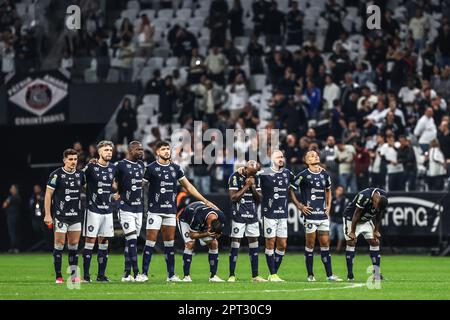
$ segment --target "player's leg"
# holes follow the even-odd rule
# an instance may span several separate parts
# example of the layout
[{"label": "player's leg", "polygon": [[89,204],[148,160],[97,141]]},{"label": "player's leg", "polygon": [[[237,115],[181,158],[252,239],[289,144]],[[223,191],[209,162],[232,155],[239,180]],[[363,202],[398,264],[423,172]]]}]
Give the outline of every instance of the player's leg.
[{"label": "player's leg", "polygon": [[361,227],[361,232],[368,243],[370,247],[369,250],[372,263],[374,270],[374,280],[381,280],[380,265],[381,258],[380,251],[380,241],[373,236],[374,227],[373,223],[370,221],[365,223]]},{"label": "player's leg", "polygon": [[318,235],[321,253],[321,259],[323,263],[325,268],[328,281],[334,281],[339,282],[343,280],[333,274],[332,269],[332,264],[330,252],[330,242],[329,238],[330,230],[330,223],[328,219],[318,222]]},{"label": "player's leg", "polygon": [[98,254],[97,258],[98,262],[98,272],[97,281],[108,282],[109,280],[105,275],[108,260],[108,256],[109,238],[112,238],[114,235],[113,218],[113,214],[102,215],[102,220],[100,224],[98,236]]},{"label": "player's leg", "polygon": [[144,249],[142,265],[142,269],[143,275],[148,276],[149,267],[151,262],[153,251],[157,240],[158,234],[161,228],[162,221],[162,217],[156,214],[148,213],[146,229],[146,243]]},{"label": "player's leg", "polygon": [[354,281],[353,267],[355,255],[355,249],[357,240],[355,239],[353,240],[348,237],[348,233],[350,228],[351,228],[351,221],[347,220],[348,219],[343,218],[343,227],[344,235],[346,242],[346,253],[345,253],[347,269],[347,280],[350,281]]},{"label": "player's leg", "polygon": [[181,281],[175,274],[175,258],[174,243],[176,228],[176,219],[175,215],[171,216],[162,218],[162,222],[161,231],[164,244],[164,251],[167,268],[168,277],[169,281]]},{"label": "player's leg", "polygon": [[[139,273],[137,258],[137,239],[138,235],[137,230],[137,221],[139,221],[139,214],[135,213],[121,212],[121,224],[125,234],[126,243],[125,246],[125,273],[122,280],[126,282],[135,280]],[[134,277],[130,277],[131,269],[133,269]]]},{"label": "player's leg", "polygon": [[246,226],[246,223],[239,223],[232,220],[231,229],[231,246],[229,258],[229,277],[228,281],[233,282],[236,280],[235,276],[235,272],[238,255],[241,239],[243,238]]},{"label": "player's leg", "polygon": [[269,274],[269,279],[276,274],[274,254],[276,235],[276,219],[269,219],[263,216],[263,225],[265,241],[265,252],[266,260],[268,267],[270,275]]},{"label": "player's leg", "polygon": [[81,223],[76,223],[68,227],[67,238],[68,242],[69,260],[69,265],[71,273],[72,282],[80,282],[80,276],[78,270],[78,247],[79,241],[81,234]]},{"label": "player's leg", "polygon": [[266,282],[267,280],[259,276],[259,262],[258,258],[259,252],[259,238],[260,234],[259,223],[255,222],[246,226],[245,236],[247,237],[249,245],[249,256],[251,265],[252,277],[253,282]]},{"label": "player's leg", "polygon": [[310,221],[306,220],[304,225],[305,227],[305,261],[308,277],[308,281],[315,281],[314,273],[313,272],[314,250],[316,239],[316,234],[317,226],[313,223]]},{"label": "player's leg", "polygon": [[208,257],[210,268],[210,276],[209,281],[212,282],[224,282],[224,280],[223,280],[216,275],[218,270],[218,263],[219,259],[218,248],[218,241],[215,239],[211,239],[205,238],[204,240],[208,245],[209,248]]},{"label": "player's leg", "polygon": [[184,276],[182,280],[185,282],[191,282],[192,280],[190,276],[190,269],[192,261],[194,246],[195,248],[195,241],[187,237],[186,237],[184,253],[183,254],[183,270]]},{"label": "player's leg", "polygon": [[131,275],[130,277],[131,269],[131,263],[130,259],[129,254],[128,242],[126,238],[130,231],[128,231],[131,220],[130,214],[119,210],[118,215],[119,221],[120,223],[125,236],[124,257],[124,274],[122,278],[122,281],[131,281]]},{"label": "player's leg", "polygon": [[54,267],[56,278],[56,283],[63,283],[62,270],[61,272],[62,264],[62,259],[63,251],[66,239],[66,235],[67,229],[62,222],[55,220],[54,227],[55,225],[54,240],[54,246],[53,255]]},{"label": "player's leg", "polygon": [[83,235],[85,238],[85,243],[82,255],[83,259],[83,282],[91,282],[90,275],[90,266],[92,257],[92,253],[94,248],[98,233],[100,220],[99,221],[100,216],[96,214],[87,210],[85,216],[83,228]]},{"label": "player's leg", "polygon": [[275,257],[275,268],[277,275],[280,266],[282,262],[282,258],[284,257],[287,244],[287,219],[279,219],[278,222],[276,234],[277,238],[276,242]]}]

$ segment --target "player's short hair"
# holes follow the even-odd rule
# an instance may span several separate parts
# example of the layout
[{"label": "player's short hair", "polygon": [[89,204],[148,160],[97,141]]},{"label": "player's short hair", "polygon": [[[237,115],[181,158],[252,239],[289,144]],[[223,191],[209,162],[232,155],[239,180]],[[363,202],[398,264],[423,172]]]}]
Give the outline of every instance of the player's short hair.
[{"label": "player's short hair", "polygon": [[222,224],[220,220],[219,219],[215,219],[211,221],[211,227],[210,231],[213,233],[220,234],[222,233]]},{"label": "player's short hair", "polygon": [[128,146],[128,150],[131,150],[133,147],[141,145],[141,142],[137,141],[133,141],[131,142],[130,142]]},{"label": "player's short hair", "polygon": [[64,149],[63,156],[64,159],[68,157],[69,156],[73,155],[77,155],[78,157],[78,152],[74,149],[70,148],[65,150]]},{"label": "player's short hair", "polygon": [[303,161],[306,165],[306,157],[309,152],[315,152],[320,158],[320,153],[317,149],[313,148],[315,149],[308,150],[303,156]]},{"label": "player's short hair", "polygon": [[170,147],[170,144],[166,141],[160,141],[158,142],[157,142],[155,146],[155,150],[158,150],[163,147]]},{"label": "player's short hair", "polygon": [[387,197],[386,197],[382,195],[380,195],[379,204],[379,210],[381,211],[385,211],[388,205],[388,201]]},{"label": "player's short hair", "polygon": [[257,161],[253,160],[249,160],[246,164],[246,167],[253,168],[257,169],[258,168],[258,164]]},{"label": "player's short hair", "polygon": [[97,150],[98,150],[104,147],[110,147],[114,149],[114,143],[111,141],[107,140],[104,140],[100,141],[97,145]]}]

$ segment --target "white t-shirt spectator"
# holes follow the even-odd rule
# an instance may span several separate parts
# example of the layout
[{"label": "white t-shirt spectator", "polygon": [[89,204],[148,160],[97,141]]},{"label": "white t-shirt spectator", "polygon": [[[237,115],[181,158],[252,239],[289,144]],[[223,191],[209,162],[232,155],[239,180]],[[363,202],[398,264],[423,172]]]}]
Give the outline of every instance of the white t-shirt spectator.
[{"label": "white t-shirt spectator", "polygon": [[2,67],[1,71],[4,73],[8,73],[16,71],[15,70],[15,65],[14,63],[15,53],[13,49],[8,50],[8,53],[6,48],[7,47],[3,48],[1,56],[2,58]]},{"label": "white t-shirt spectator", "polygon": [[405,86],[400,89],[398,96],[402,101],[404,103],[414,103],[414,102],[416,99],[418,94],[420,94],[420,89],[416,88],[410,89],[409,87]]},{"label": "white t-shirt spectator", "polygon": [[324,91],[323,98],[324,98],[326,102],[324,106],[325,111],[326,110],[331,110],[333,107],[333,101],[340,98],[340,88],[334,83],[329,84],[331,85],[327,85],[324,87]]},{"label": "white t-shirt spectator", "polygon": [[353,161],[354,157],[356,154],[355,148],[351,145],[345,145],[343,151],[339,150],[339,147],[336,151],[336,157],[339,162],[339,174],[350,174],[353,170]]},{"label": "white t-shirt spectator", "polygon": [[385,156],[388,148],[388,144],[386,143],[385,143],[382,145],[377,147],[375,151],[375,155],[376,153],[372,166],[372,172],[377,174],[381,172],[381,161],[383,156]]},{"label": "white t-shirt spectator", "polygon": [[433,117],[429,118],[425,115],[423,115],[419,120],[414,130],[414,135],[418,137],[419,139],[419,144],[429,144],[432,140],[436,138],[437,134],[437,129]]},{"label": "white t-shirt spectator", "polygon": [[228,109],[232,110],[236,110],[244,108],[246,102],[247,102],[249,95],[248,91],[245,85],[246,84],[240,84],[238,85],[234,85],[234,92],[232,92],[232,89],[233,85],[228,85],[226,89],[226,91],[229,95],[230,99],[230,102],[228,106]]},{"label": "white t-shirt spectator", "polygon": [[415,40],[419,40],[423,39],[425,35],[426,29],[428,29],[428,18],[424,16],[420,18],[413,17],[410,21],[409,26],[410,31],[411,29],[413,39]]},{"label": "white t-shirt spectator", "polygon": [[[397,173],[405,171],[404,170],[403,164],[399,163],[398,162],[398,153],[396,149],[394,147],[387,145],[384,156],[388,162],[387,167],[387,173],[390,174]],[[396,164],[391,163],[391,162],[395,162]]]},{"label": "white t-shirt spectator", "polygon": [[430,148],[429,153],[429,165],[427,171],[427,175],[430,177],[442,176],[446,174],[445,159],[445,158],[440,148]]},{"label": "white t-shirt spectator", "polygon": [[223,72],[226,66],[227,62],[227,60],[225,56],[221,53],[215,54],[211,52],[207,57],[205,61],[205,65],[207,66],[208,71],[209,71],[213,74],[219,74]]}]

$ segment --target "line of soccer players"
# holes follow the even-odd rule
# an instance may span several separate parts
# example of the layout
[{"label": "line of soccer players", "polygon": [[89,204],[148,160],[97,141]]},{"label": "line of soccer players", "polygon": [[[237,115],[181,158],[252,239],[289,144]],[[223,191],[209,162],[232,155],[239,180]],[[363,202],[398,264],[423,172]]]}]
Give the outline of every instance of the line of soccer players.
[{"label": "line of soccer players", "polygon": [[[91,282],[89,269],[94,245],[98,243],[98,282],[108,282],[105,272],[108,258],[108,239],[114,236],[113,219],[111,207],[112,200],[119,201],[119,218],[126,240],[124,254],[125,261],[123,282],[148,282],[148,274],[157,237],[161,230],[167,269],[167,282],[191,282],[190,269],[195,242],[198,238],[202,245],[209,245],[210,282],[224,282],[217,276],[218,256],[218,238],[222,233],[226,217],[219,208],[200,194],[185,176],[181,167],[172,162],[170,146],[168,142],[159,142],[156,147],[157,160],[146,167],[142,161],[144,152],[141,142],[135,141],[129,143],[127,157],[115,165],[110,163],[114,146],[111,141],[101,141],[97,146],[99,158],[89,163],[82,171],[76,169],[77,161],[77,151],[70,149],[63,152],[64,166],[50,173],[45,200],[45,224],[54,224],[55,240],[53,256],[57,283],[63,283],[61,268],[63,249],[67,238],[72,282]],[[329,281],[343,281],[333,274],[329,246],[329,220],[331,205],[331,184],[329,175],[320,165],[319,153],[309,150],[304,160],[308,167],[296,176],[285,167],[285,159],[282,151],[275,151],[271,156],[271,167],[261,169],[256,161],[250,161],[231,175],[229,179],[229,195],[232,202],[230,268],[229,282],[236,281],[235,269],[241,240],[245,235],[248,239],[253,282],[283,282],[278,273],[287,245],[287,231],[288,205],[290,197],[301,212],[306,235],[305,260],[309,281],[315,281],[313,270],[313,251],[317,237],[320,243],[321,257]],[[375,272],[375,279],[380,279],[379,224],[388,204],[385,190],[370,188],[361,191],[347,207],[344,213],[344,229],[347,242],[346,259],[349,280],[354,280],[353,263],[357,236],[362,233],[370,246],[370,254]],[[267,280],[259,276],[258,267],[259,238],[260,232],[257,211],[257,204],[261,204],[262,223],[265,242],[265,255],[270,275]],[[177,224],[184,241],[183,266],[184,277],[180,279],[175,273],[174,241]],[[141,274],[138,264],[137,239],[141,229],[144,209],[144,193],[147,197],[148,207],[146,226],[146,241],[143,253]],[[176,196],[179,184],[198,201],[190,204],[177,214]],[[77,273],[78,258],[77,253],[81,230],[85,239],[83,254],[83,276],[81,280]],[[85,190],[87,198],[87,210],[81,227],[81,194]]]}]

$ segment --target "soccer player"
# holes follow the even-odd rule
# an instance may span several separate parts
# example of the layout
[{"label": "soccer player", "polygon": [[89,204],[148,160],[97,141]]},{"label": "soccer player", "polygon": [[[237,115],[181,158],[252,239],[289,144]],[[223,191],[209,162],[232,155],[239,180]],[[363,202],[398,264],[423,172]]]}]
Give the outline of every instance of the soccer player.
[{"label": "soccer player", "polygon": [[249,245],[249,254],[252,272],[252,280],[255,282],[266,282],[267,280],[259,276],[258,271],[258,240],[260,233],[257,212],[257,203],[260,202],[262,197],[259,177],[255,177],[258,170],[258,163],[253,160],[249,160],[244,168],[242,174],[237,171],[231,175],[228,182],[229,188],[229,195],[232,202],[231,246],[231,250],[229,258],[230,274],[227,282],[236,282],[235,271],[236,265],[241,239],[246,235]]},{"label": "soccer player", "polygon": [[67,236],[68,247],[69,255],[68,259],[71,272],[71,282],[81,282],[77,271],[78,259],[77,251],[82,228],[81,223],[81,194],[85,181],[85,176],[83,172],[76,169],[78,158],[78,154],[76,150],[68,149],[63,152],[63,158],[64,166],[52,172],[49,177],[46,190],[44,206],[45,206],[45,213],[44,222],[49,226],[54,224],[54,249],[53,253],[54,261],[54,267],[56,275],[56,283],[60,284],[64,282],[61,271],[62,261],[62,255]]},{"label": "soccer player", "polygon": [[117,185],[114,179],[116,172],[116,166],[109,162],[112,157],[114,145],[111,141],[102,141],[97,144],[97,149],[99,157],[96,161],[90,163],[85,167],[84,172],[86,177],[87,191],[87,209],[84,222],[83,235],[85,238],[85,246],[83,252],[83,261],[84,273],[83,280],[86,282],[91,282],[89,271],[93,248],[98,238],[98,253],[97,257],[98,265],[98,269],[97,282],[109,282],[109,279],[105,276],[105,272],[108,258],[108,239],[114,237],[113,214],[110,205]]},{"label": "soccer player", "polygon": [[381,280],[380,265],[380,245],[379,240],[381,236],[379,229],[380,222],[387,209],[388,203],[387,194],[385,190],[377,188],[367,188],[358,193],[354,198],[347,206],[344,211],[343,226],[347,245],[346,250],[346,259],[348,275],[347,276],[348,281],[354,281],[353,267],[355,252],[358,234],[362,234],[370,246],[370,255],[374,269],[374,280]]},{"label": "soccer player", "polygon": [[188,180],[185,176],[181,167],[171,161],[171,150],[168,142],[161,141],[156,144],[156,150],[157,160],[147,166],[145,170],[144,181],[148,186],[148,197],[149,209],[147,217],[146,232],[146,243],[143,256],[143,280],[148,281],[148,272],[154,248],[159,231],[161,231],[164,244],[164,250],[168,276],[167,282],[176,282],[181,281],[174,271],[175,264],[174,247],[174,242],[176,227],[176,216],[177,210],[176,199],[178,183],[182,185],[186,191],[198,200],[202,201],[209,207],[219,210],[213,203],[204,198]]},{"label": "soccer player", "polygon": [[265,168],[258,173],[260,180],[262,192],[261,210],[265,241],[265,251],[266,259],[270,274],[268,280],[272,282],[280,282],[284,281],[277,274],[284,255],[287,243],[288,231],[287,227],[288,207],[289,188],[294,187],[294,176],[290,170],[284,168],[286,162],[284,155],[281,151],[277,150],[271,154],[271,164],[270,168]]},{"label": "soccer player", "polygon": [[[117,185],[120,201],[118,216],[124,233],[126,241],[124,253],[125,259],[125,270],[122,278],[122,282],[132,282],[136,281],[140,282],[142,280],[139,271],[137,256],[137,239],[139,235],[142,223],[143,208],[143,178],[145,166],[142,160],[144,153],[143,147],[141,143],[137,141],[133,141],[129,143],[128,152],[126,159],[119,161],[116,166],[116,174],[115,178]],[[131,269],[133,269],[133,276],[131,276]]]},{"label": "soccer player", "polygon": [[332,274],[332,269],[331,258],[329,248],[329,233],[330,227],[329,218],[332,198],[331,191],[331,179],[327,172],[320,166],[320,154],[314,150],[309,150],[304,157],[304,161],[308,168],[299,173],[295,178],[295,189],[300,189],[301,201],[298,201],[294,191],[291,189],[291,198],[298,208],[302,213],[305,230],[306,243],[305,248],[305,261],[308,275],[307,280],[310,282],[316,281],[313,271],[313,253],[317,234],[319,239],[321,254],[321,258],[325,268],[328,281],[343,281],[338,277]]},{"label": "soccer player", "polygon": [[183,210],[177,216],[179,230],[183,238],[185,244],[185,248],[183,256],[183,265],[184,275],[183,282],[192,282],[190,274],[190,269],[195,242],[195,239],[199,239],[202,245],[208,245],[209,249],[208,259],[210,264],[210,282],[225,282],[216,275],[218,268],[218,244],[217,239],[222,233],[225,217],[222,211],[214,209],[199,200],[190,204]]}]

